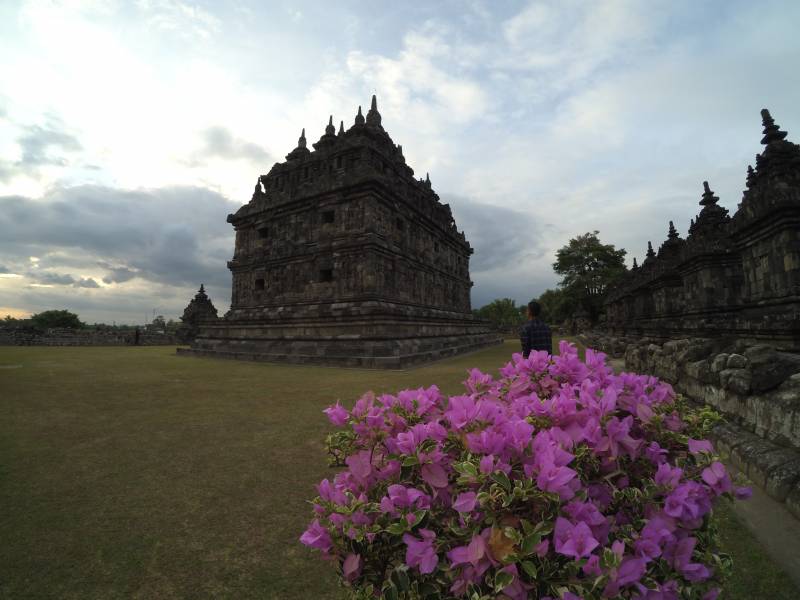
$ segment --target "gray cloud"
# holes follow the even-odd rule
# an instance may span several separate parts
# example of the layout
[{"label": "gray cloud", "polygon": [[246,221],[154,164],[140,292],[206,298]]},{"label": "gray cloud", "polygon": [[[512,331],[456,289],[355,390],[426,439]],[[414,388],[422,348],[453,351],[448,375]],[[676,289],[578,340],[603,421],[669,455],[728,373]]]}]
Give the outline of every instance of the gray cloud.
[{"label": "gray cloud", "polygon": [[75,279],[72,275],[49,272],[44,272],[38,273],[30,272],[26,275],[31,279],[32,279],[41,284],[50,285],[72,285],[76,283]]},{"label": "gray cloud", "polygon": [[52,155],[51,149],[59,150],[63,153],[81,150],[82,146],[76,138],[54,126],[50,125],[43,127],[36,125],[25,127],[23,135],[19,137],[17,141],[22,151],[22,156],[17,165],[24,170],[28,170],[47,165],[65,166],[68,162],[61,156]]},{"label": "gray cloud", "polygon": [[0,182],[4,182],[9,181],[14,173],[14,169],[11,164],[5,161],[0,160]]},{"label": "gray cloud", "polygon": [[12,272],[6,267],[2,265],[0,265],[0,274],[8,274]]},{"label": "gray cloud", "polygon": [[[8,268],[27,273],[32,280],[45,285],[96,288],[99,293],[87,301],[94,315],[112,313],[118,321],[125,317],[102,304],[112,301],[121,307],[120,298],[126,294],[125,283],[135,278],[150,284],[152,294],[142,301],[146,306],[159,305],[165,314],[179,314],[201,282],[205,284],[222,311],[230,292],[230,276],[226,263],[233,251],[233,229],[226,222],[226,215],[239,207],[218,193],[199,187],[172,187],[133,191],[89,185],[66,188],[54,188],[37,200],[21,196],[0,196],[0,229],[4,234],[0,239],[0,252]],[[30,295],[13,297],[12,292],[4,291],[0,304],[31,309]],[[102,282],[119,284],[113,294],[98,283],[99,277],[77,277],[67,273],[78,271],[84,274],[97,272],[98,268],[105,271]],[[52,289],[32,288],[37,294],[51,296]],[[30,269],[30,256],[39,257],[37,269]]]},{"label": "gray cloud", "polygon": [[107,284],[118,283],[123,283],[137,277],[137,272],[126,267],[115,266],[103,261],[98,261],[98,265],[109,271],[109,274],[103,277],[103,282]]},{"label": "gray cloud", "polygon": [[87,288],[100,288],[100,285],[92,278],[82,278],[82,279],[73,283],[74,287]]},{"label": "gray cloud", "polygon": [[233,136],[229,130],[220,126],[215,126],[207,129],[202,134],[204,145],[200,150],[196,152],[191,162],[195,164],[202,164],[204,160],[209,158],[238,159],[243,159],[263,165],[272,162],[271,155],[259,145]]},{"label": "gray cloud", "polygon": [[470,263],[471,271],[487,271],[506,268],[522,259],[538,258],[546,251],[547,247],[545,236],[548,226],[530,212],[480,203],[464,197],[445,193],[441,198],[450,205],[458,227],[463,230],[474,251]]}]

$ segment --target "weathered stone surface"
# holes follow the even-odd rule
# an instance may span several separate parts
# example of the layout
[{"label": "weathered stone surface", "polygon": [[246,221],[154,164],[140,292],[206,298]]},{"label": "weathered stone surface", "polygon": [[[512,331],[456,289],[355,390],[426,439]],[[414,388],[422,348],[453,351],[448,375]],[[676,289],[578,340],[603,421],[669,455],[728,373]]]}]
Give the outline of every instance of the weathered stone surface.
[{"label": "weathered stone surface", "polygon": [[751,371],[743,368],[729,368],[720,372],[720,384],[722,388],[741,395],[746,395],[750,390]]},{"label": "weathered stone surface", "polygon": [[259,360],[397,369],[503,341],[486,322],[476,319],[471,314],[469,263],[472,248],[455,224],[450,206],[441,202],[428,177],[416,180],[401,151],[384,129],[375,98],[366,117],[358,114],[351,129],[336,131],[331,121],[312,152],[307,146],[305,130],[284,163],[276,163],[266,175],[259,176],[251,201],[227,218],[237,231],[234,254],[228,265],[233,278],[231,308],[222,320],[204,323],[191,348],[192,354]]},{"label": "weathered stone surface", "polygon": [[739,444],[732,448],[731,455],[731,460],[736,467],[747,473],[749,464],[754,462],[757,456],[772,452],[776,449],[775,445],[760,438],[756,437],[756,439],[752,439]]},{"label": "weathered stone surface", "polygon": [[785,501],[792,488],[800,482],[800,460],[794,460],[780,465],[770,470],[766,478],[766,484],[765,489],[768,494],[775,499],[782,502]]},{"label": "weathered stone surface", "polygon": [[790,512],[796,517],[800,520],[800,481],[794,485],[789,493],[786,498],[786,505]]},{"label": "weathered stone surface", "polygon": [[720,353],[715,356],[711,362],[711,371],[714,373],[719,373],[725,369],[726,369],[727,362],[729,355],[725,353]]},{"label": "weathered stone surface", "polygon": [[743,369],[747,367],[749,363],[748,359],[744,355],[734,353],[729,355],[726,365],[727,369]]},{"label": "weathered stone surface", "polygon": [[800,463],[800,453],[794,450],[783,448],[773,445],[773,450],[758,454],[753,455],[747,466],[745,471],[748,477],[762,489],[766,489],[768,476],[774,470],[779,467],[794,462]]},{"label": "weathered stone surface", "polygon": [[745,356],[749,360],[752,373],[751,387],[754,392],[763,392],[774,388],[778,386],[791,375],[800,371],[800,357],[775,351],[774,348],[764,345],[757,345],[745,350]]}]

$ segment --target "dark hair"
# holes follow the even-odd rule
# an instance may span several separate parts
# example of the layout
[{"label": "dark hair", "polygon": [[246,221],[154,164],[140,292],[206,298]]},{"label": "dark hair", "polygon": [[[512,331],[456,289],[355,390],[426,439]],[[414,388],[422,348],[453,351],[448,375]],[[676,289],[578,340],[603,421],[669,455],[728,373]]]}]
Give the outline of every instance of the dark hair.
[{"label": "dark hair", "polygon": [[541,306],[537,301],[532,301],[528,303],[528,309],[533,317],[538,317],[541,313]]}]

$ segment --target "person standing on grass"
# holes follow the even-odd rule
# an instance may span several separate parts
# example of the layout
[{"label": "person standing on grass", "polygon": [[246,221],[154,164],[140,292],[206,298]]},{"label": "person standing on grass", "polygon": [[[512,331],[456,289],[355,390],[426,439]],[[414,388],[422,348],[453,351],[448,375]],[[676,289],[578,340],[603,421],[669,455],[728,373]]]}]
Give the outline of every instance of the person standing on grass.
[{"label": "person standing on grass", "polygon": [[535,301],[531,301],[527,307],[527,315],[528,321],[520,330],[520,337],[523,356],[528,358],[531,351],[544,350],[552,355],[552,337],[550,329],[540,318],[541,310],[541,305]]}]

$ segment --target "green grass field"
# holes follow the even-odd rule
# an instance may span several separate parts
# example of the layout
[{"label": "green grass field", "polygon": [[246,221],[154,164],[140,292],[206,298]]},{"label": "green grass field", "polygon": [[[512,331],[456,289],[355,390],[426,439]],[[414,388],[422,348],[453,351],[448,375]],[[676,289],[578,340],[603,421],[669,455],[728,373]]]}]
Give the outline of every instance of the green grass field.
[{"label": "green grass field", "polygon": [[[317,481],[332,474],[326,465],[323,441],[330,428],[321,410],[339,398],[347,406],[366,390],[387,391],[436,383],[446,392],[458,392],[468,366],[493,372],[516,350],[516,342],[403,373],[285,366],[178,357],[171,347],[125,348],[32,348],[0,347],[0,598],[199,598],[340,599],[332,570],[297,542],[311,514],[308,503]],[[737,561],[736,575],[726,598],[796,600],[800,595],[728,509],[719,516],[727,548]]]}]

